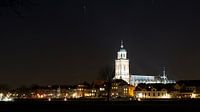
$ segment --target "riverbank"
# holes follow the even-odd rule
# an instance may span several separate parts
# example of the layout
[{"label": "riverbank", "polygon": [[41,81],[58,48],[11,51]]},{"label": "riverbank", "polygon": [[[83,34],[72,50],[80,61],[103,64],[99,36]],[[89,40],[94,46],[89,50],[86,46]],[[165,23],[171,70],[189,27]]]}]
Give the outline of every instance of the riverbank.
[{"label": "riverbank", "polygon": [[189,99],[187,100],[179,100],[161,101],[157,100],[151,101],[153,100],[137,101],[109,101],[111,102],[103,101],[53,101],[25,100],[10,102],[0,102],[0,111],[27,111],[25,112],[32,111],[37,111],[58,112],[147,112],[145,111],[152,112],[167,112],[178,111],[182,110],[188,112],[199,112],[200,106],[200,100]]}]

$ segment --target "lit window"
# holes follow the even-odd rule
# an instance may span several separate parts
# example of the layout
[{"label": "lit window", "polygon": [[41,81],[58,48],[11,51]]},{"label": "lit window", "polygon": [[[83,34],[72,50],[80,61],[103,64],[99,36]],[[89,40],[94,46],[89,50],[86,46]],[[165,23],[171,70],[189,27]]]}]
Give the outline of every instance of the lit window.
[{"label": "lit window", "polygon": [[105,91],[105,88],[100,88],[100,91]]},{"label": "lit window", "polygon": [[92,90],[92,92],[96,92],[96,90]]}]

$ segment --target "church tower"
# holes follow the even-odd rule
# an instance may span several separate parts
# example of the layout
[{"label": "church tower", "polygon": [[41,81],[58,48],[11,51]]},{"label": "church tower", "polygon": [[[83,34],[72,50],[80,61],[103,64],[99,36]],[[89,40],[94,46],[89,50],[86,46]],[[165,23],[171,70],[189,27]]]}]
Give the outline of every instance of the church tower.
[{"label": "church tower", "polygon": [[121,41],[121,47],[119,51],[117,53],[117,59],[115,61],[115,75],[114,79],[122,79],[128,83],[128,84],[130,83],[129,68],[129,59],[127,58],[127,54],[126,50],[125,50],[123,45],[123,41]]}]

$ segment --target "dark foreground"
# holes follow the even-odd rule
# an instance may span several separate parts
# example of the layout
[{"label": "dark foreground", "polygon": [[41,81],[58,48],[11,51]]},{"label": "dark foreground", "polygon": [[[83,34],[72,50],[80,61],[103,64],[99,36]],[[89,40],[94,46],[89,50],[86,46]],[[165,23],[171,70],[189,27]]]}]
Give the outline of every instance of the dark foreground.
[{"label": "dark foreground", "polygon": [[109,102],[103,101],[25,101],[5,102],[0,102],[0,112],[10,111],[13,112],[33,112],[31,111],[38,112],[40,111],[45,112],[175,112],[173,111],[182,112],[200,112],[200,100],[193,100],[189,99],[191,100],[181,100],[161,101],[113,101]]}]

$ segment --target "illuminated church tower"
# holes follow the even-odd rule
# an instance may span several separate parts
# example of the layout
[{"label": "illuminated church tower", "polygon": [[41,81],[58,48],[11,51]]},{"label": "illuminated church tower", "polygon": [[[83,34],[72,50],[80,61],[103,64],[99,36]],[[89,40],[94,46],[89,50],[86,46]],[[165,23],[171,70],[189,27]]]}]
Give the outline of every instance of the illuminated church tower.
[{"label": "illuminated church tower", "polygon": [[121,47],[119,51],[117,53],[117,59],[115,61],[115,75],[114,79],[122,79],[128,83],[128,85],[130,81],[129,70],[129,59],[127,58],[127,54],[126,50],[125,50],[123,45],[123,41],[121,41]]}]

